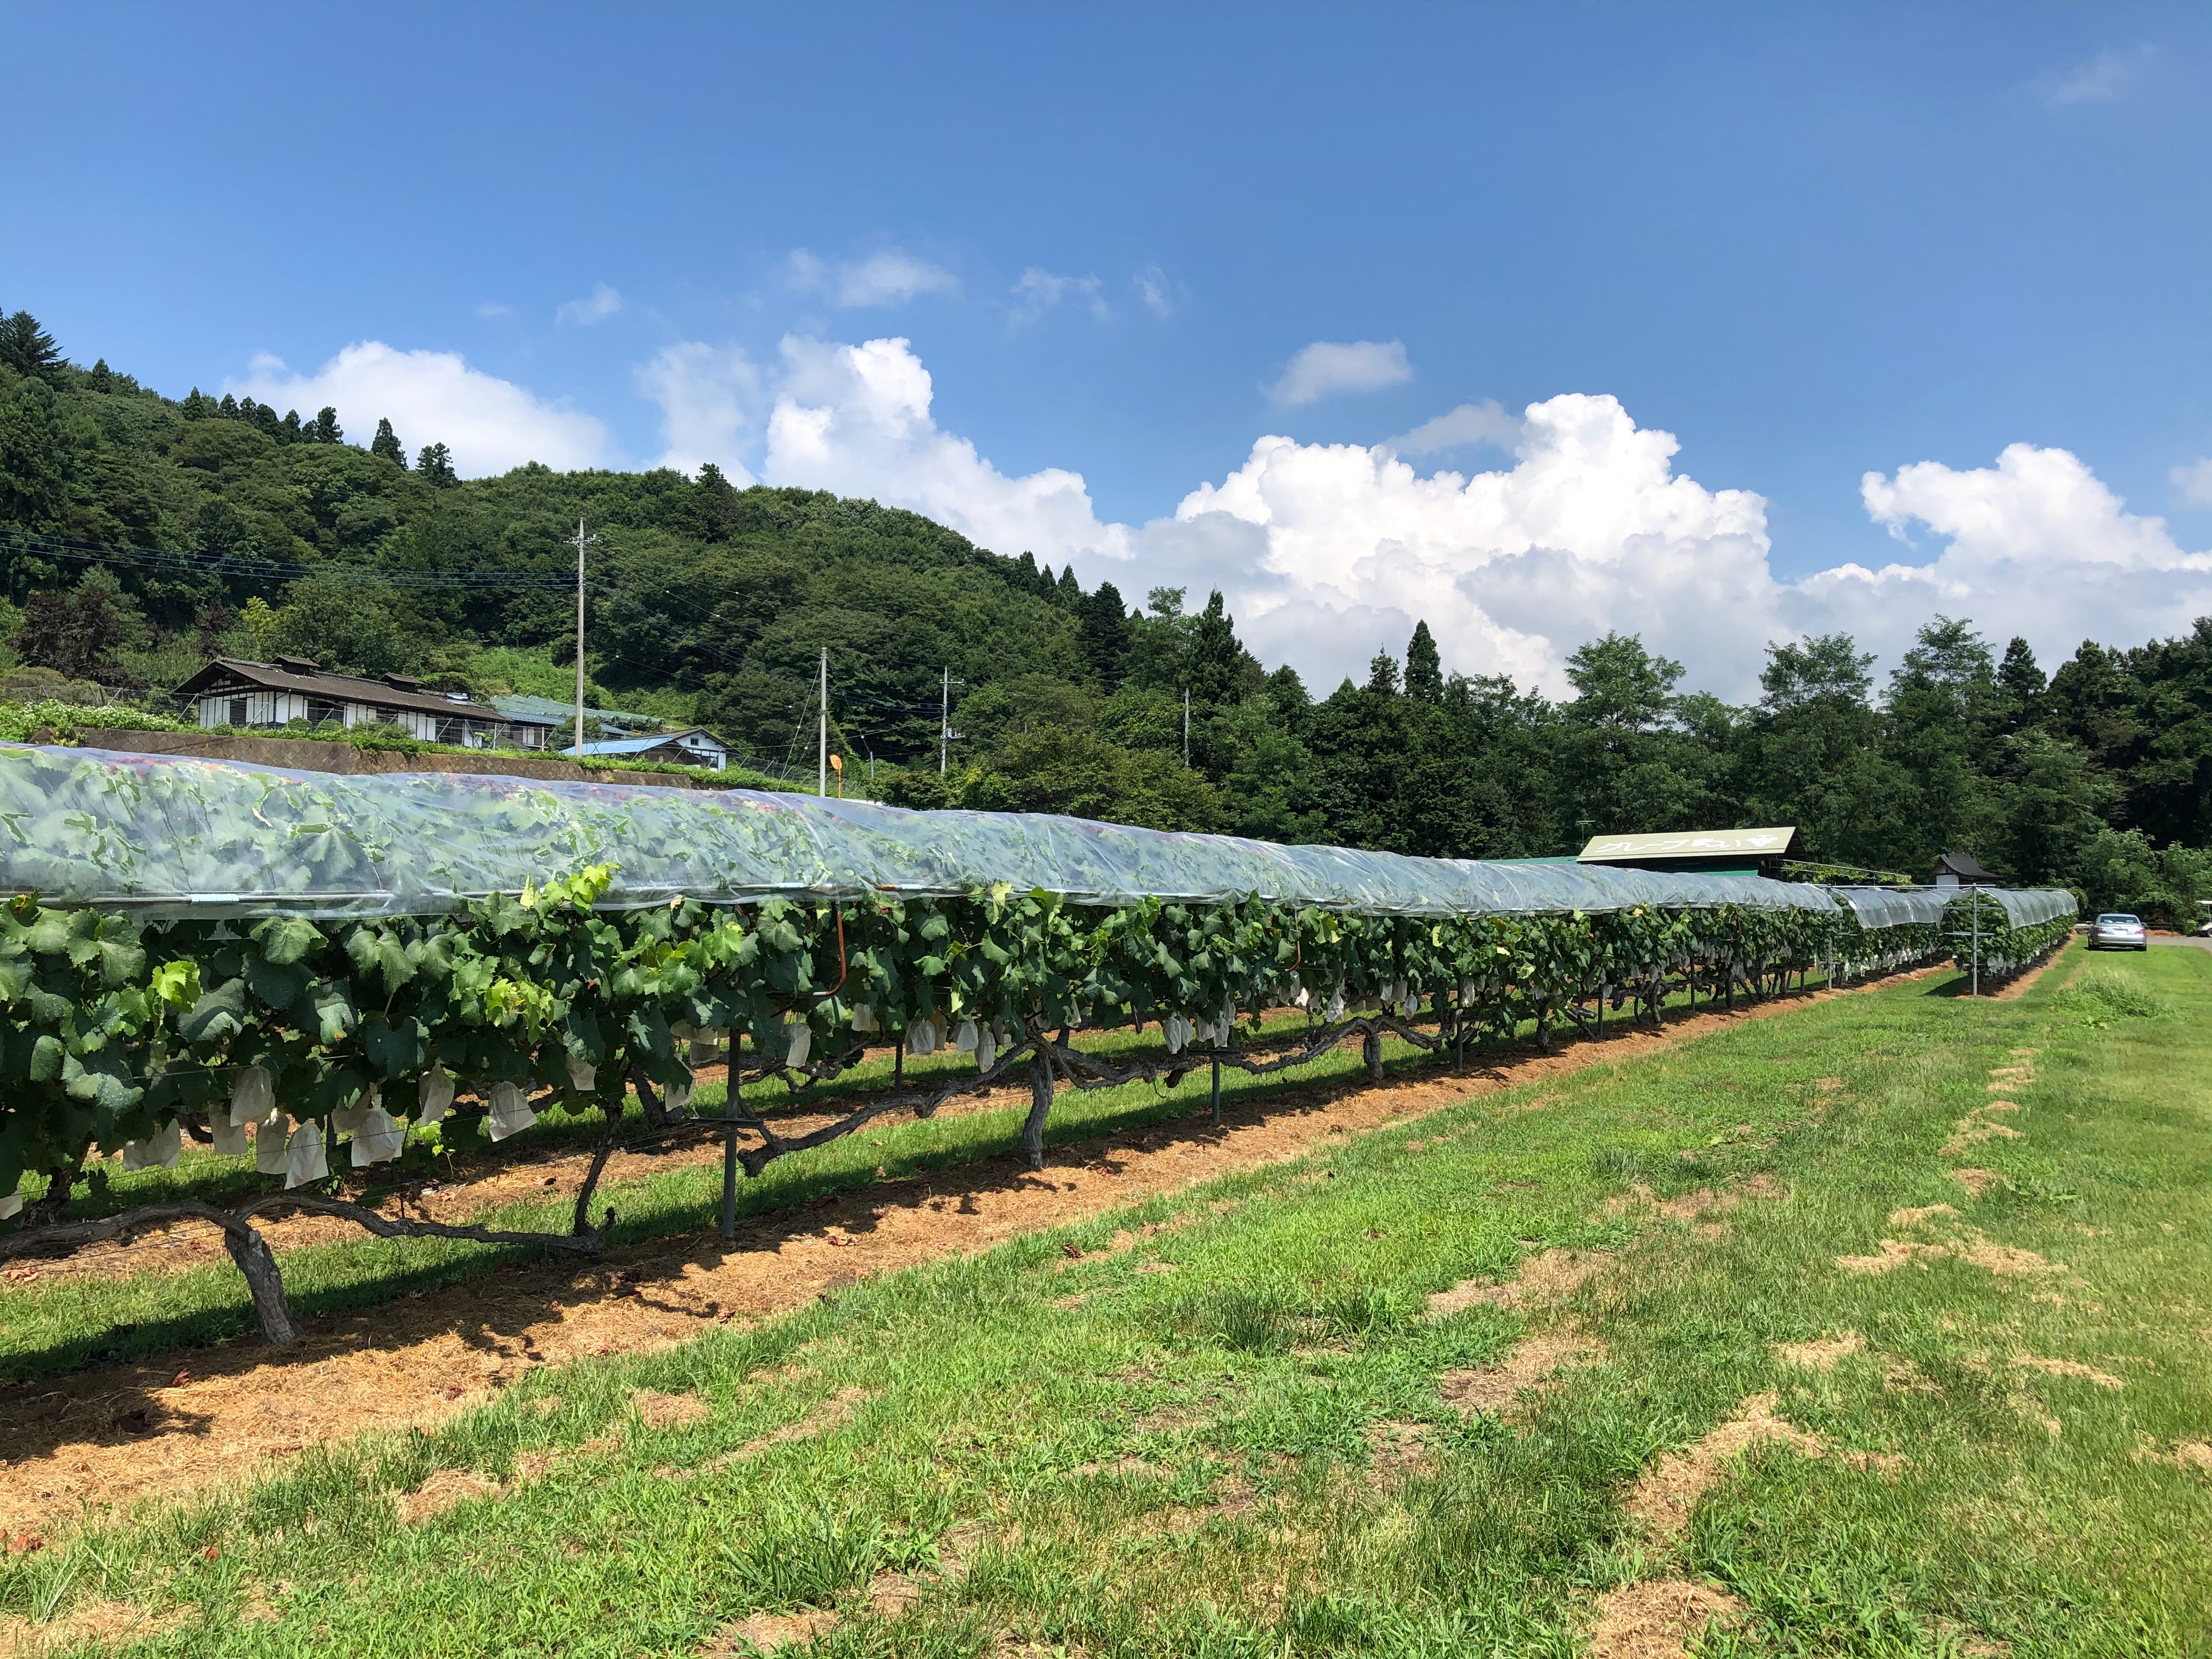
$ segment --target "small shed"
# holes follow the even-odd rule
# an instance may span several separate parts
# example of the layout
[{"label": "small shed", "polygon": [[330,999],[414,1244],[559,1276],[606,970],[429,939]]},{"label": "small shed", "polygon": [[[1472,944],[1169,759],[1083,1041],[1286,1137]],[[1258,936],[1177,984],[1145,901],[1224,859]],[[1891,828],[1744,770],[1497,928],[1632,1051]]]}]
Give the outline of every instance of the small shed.
[{"label": "small shed", "polygon": [[349,727],[380,722],[400,726],[418,739],[471,748],[497,746],[544,750],[551,726],[544,722],[511,718],[463,693],[430,690],[416,678],[393,672],[374,679],[325,672],[311,659],[280,655],[269,662],[216,658],[178,688],[176,696],[192,708],[198,725],[204,728],[282,727],[297,720],[315,726],[332,722]]},{"label": "small shed", "polygon": [[1944,854],[1936,862],[1929,884],[1938,889],[2001,885],[2000,878],[1983,866],[1969,852],[1954,851]]},{"label": "small shed", "polygon": [[1590,840],[1575,861],[1583,864],[1637,868],[1656,872],[1774,876],[1784,860],[1798,857],[1802,844],[1794,825],[1752,829],[1596,836]]},{"label": "small shed", "polygon": [[[584,744],[580,751],[580,758],[609,757],[664,763],[718,770],[727,769],[728,746],[713,734],[698,727],[638,738],[602,740]],[[574,755],[580,752],[573,747],[563,751]]]}]

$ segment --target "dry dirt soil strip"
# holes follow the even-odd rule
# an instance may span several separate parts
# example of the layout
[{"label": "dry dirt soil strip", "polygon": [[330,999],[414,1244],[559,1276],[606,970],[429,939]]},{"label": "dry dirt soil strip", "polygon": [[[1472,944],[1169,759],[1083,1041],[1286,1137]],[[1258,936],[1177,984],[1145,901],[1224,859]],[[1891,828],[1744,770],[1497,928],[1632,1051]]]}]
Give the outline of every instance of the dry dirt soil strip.
[{"label": "dry dirt soil strip", "polygon": [[1053,1148],[1040,1174],[1017,1152],[872,1186],[862,1193],[750,1219],[732,1248],[708,1231],[612,1249],[599,1264],[526,1264],[349,1315],[302,1321],[303,1340],[281,1352],[245,1346],[181,1350],[143,1364],[0,1388],[0,1534],[33,1532],[78,1514],[231,1480],[319,1442],[441,1421],[481,1401],[532,1369],[590,1356],[654,1351],[683,1342],[712,1322],[787,1312],[866,1277],[990,1248],[1020,1233],[1056,1227],[1212,1178],[1303,1156],[1331,1134],[1373,1129],[1468,1098],[1653,1050],[1742,1020],[1778,1014],[1855,987],[1673,1020],[1662,1030],[1623,1026],[1551,1055],[1529,1054],[1466,1077],[1421,1073],[1371,1088],[1348,1083],[1285,1088],[1228,1108],[1219,1131],[1195,1116]]}]

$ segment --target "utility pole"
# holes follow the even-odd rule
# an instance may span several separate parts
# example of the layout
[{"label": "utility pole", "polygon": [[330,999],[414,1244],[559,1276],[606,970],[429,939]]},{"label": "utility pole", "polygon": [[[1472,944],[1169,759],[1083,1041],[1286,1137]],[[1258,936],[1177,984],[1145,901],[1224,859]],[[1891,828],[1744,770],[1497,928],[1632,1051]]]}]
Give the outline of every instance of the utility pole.
[{"label": "utility pole", "polygon": [[940,779],[946,775],[948,768],[950,732],[949,718],[949,690],[950,684],[949,665],[942,670],[940,711]]},{"label": "utility pole", "polygon": [[582,759],[585,737],[585,557],[586,547],[599,539],[596,536],[586,536],[585,522],[580,517],[574,543],[577,550],[576,596],[575,726],[574,752],[580,763]]},{"label": "utility pole", "polygon": [[824,646],[820,653],[820,690],[817,764],[818,768],[817,795],[823,797],[828,795],[827,703],[827,651]]},{"label": "utility pole", "polygon": [[1183,763],[1188,768],[1190,757],[1189,734],[1190,722],[1190,693],[1188,686],[1183,695],[1182,742]]}]

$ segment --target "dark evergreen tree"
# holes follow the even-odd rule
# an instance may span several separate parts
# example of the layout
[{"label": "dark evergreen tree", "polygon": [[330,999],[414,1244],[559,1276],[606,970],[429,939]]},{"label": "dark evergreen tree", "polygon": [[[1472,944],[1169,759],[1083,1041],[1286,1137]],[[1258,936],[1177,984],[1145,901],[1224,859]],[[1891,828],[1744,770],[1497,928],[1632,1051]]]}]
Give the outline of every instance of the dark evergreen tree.
[{"label": "dark evergreen tree", "polygon": [[1365,689],[1368,692],[1381,696],[1395,696],[1401,691],[1401,675],[1399,664],[1387,651],[1378,649],[1377,653],[1370,659],[1370,678]]},{"label": "dark evergreen tree", "polygon": [[2009,641],[1997,669],[1997,681],[2004,700],[2006,730],[2016,732],[2039,723],[2046,682],[2030,646],[2023,637],[2014,635]]},{"label": "dark evergreen tree", "polygon": [[343,441],[343,434],[335,406],[324,406],[317,414],[311,428],[312,441],[318,443],[335,445]]},{"label": "dark evergreen tree", "polygon": [[23,376],[38,378],[58,385],[64,363],[53,337],[42,329],[29,312],[21,310],[0,320],[0,362]]},{"label": "dark evergreen tree", "polygon": [[407,465],[405,453],[388,418],[380,418],[370,447],[371,454],[387,459],[404,470]]},{"label": "dark evergreen tree", "polygon": [[181,416],[187,420],[197,420],[214,417],[219,411],[215,401],[205,395],[195,385],[180,405]]},{"label": "dark evergreen tree", "polygon": [[238,418],[240,413],[240,406],[233,394],[226,392],[217,406],[216,413],[221,418],[234,419]]},{"label": "dark evergreen tree", "polygon": [[419,453],[415,471],[427,482],[439,488],[450,488],[459,482],[453,465],[451,454],[447,446],[441,442],[424,446]]},{"label": "dark evergreen tree", "polygon": [[1071,563],[1062,572],[1054,589],[1054,597],[1061,608],[1073,614],[1079,614],[1084,597],[1084,592]]},{"label": "dark evergreen tree", "polygon": [[98,358],[88,375],[88,384],[90,389],[97,392],[106,393],[113,389],[114,377],[104,357]]},{"label": "dark evergreen tree", "polygon": [[1241,695],[1246,653],[1234,635],[1233,618],[1226,611],[1223,593],[1217,589],[1211,592],[1206,607],[1194,620],[1186,670],[1187,683],[1194,703],[1209,707],[1219,707],[1237,701]]},{"label": "dark evergreen tree", "polygon": [[1123,599],[1112,583],[1102,583],[1097,592],[1083,599],[1078,613],[1079,645],[1091,675],[1109,694],[1121,684],[1129,647],[1129,619]]},{"label": "dark evergreen tree", "polygon": [[1428,704],[1441,704],[1444,690],[1439,651],[1425,620],[1419,620],[1408,646],[1405,671],[1405,688],[1407,695]]},{"label": "dark evergreen tree", "polygon": [[296,410],[288,410],[282,422],[280,441],[286,443],[298,442],[310,437],[309,431],[303,424]]}]

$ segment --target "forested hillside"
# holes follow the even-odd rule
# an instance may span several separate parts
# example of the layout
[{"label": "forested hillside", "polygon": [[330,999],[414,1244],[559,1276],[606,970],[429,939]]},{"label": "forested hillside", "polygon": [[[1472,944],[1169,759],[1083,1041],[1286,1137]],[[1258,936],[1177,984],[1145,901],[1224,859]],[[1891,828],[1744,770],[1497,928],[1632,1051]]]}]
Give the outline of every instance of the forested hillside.
[{"label": "forested hillside", "polygon": [[[2014,880],[2069,882],[2095,902],[2152,906],[2180,921],[2212,883],[2212,618],[2185,638],[2123,648],[2087,642],[2046,682],[2023,641],[1996,647],[1964,620],[1936,623],[1883,684],[1847,635],[1771,643],[1759,702],[1742,708],[1682,689],[1683,670],[1624,635],[1589,642],[1570,661],[1573,696],[1556,703],[1501,678],[1445,676],[1425,624],[1404,652],[1316,699],[1293,671],[1255,661],[1219,602],[1167,587],[1129,596],[972,543],[915,514],[798,489],[733,489],[715,471],[556,473],[539,466],[465,482],[435,432],[394,434],[376,410],[288,412],[203,395],[168,399],[100,362],[77,367],[21,312],[0,325],[0,516],[10,661],[112,686],[173,686],[214,650],[259,658],[287,651],[356,672],[410,672],[444,689],[564,694],[573,672],[572,537],[580,519],[592,531],[588,669],[599,700],[710,726],[756,757],[811,759],[817,653],[829,649],[834,738],[846,756],[894,800],[1044,810],[1436,854],[1505,857],[1569,853],[1592,833],[1794,821],[1821,859],[1923,873],[1939,852],[1963,847]],[[26,550],[26,534],[57,538],[63,550],[175,550],[190,561],[132,564]],[[951,772],[937,775],[939,692],[949,672],[955,710]],[[550,586],[483,585],[483,573],[544,572]]]}]

